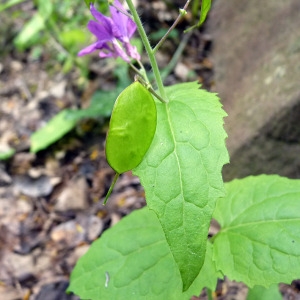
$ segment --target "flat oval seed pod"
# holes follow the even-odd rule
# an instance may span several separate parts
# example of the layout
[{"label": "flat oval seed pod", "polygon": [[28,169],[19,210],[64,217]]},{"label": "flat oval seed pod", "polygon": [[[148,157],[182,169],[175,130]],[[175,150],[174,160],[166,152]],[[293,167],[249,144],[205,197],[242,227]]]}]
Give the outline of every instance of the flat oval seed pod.
[{"label": "flat oval seed pod", "polygon": [[106,141],[106,156],[109,164],[118,174],[123,173],[132,169],[139,165],[151,144],[155,133],[157,117],[155,102],[150,92],[139,82],[134,82],[129,86],[118,96],[113,109]]}]

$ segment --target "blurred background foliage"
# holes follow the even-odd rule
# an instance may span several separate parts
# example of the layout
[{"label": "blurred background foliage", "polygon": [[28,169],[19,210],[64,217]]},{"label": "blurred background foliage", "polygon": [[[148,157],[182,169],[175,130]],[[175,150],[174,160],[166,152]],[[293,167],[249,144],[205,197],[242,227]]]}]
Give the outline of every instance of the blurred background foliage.
[{"label": "blurred background foliage", "polygon": [[[66,73],[70,71],[74,65],[80,68],[83,74],[87,76],[87,62],[88,58],[80,59],[77,58],[77,53],[80,48],[89,42],[91,35],[85,30],[87,22],[91,17],[90,13],[86,6],[82,0],[63,1],[55,0],[48,1],[40,0],[31,1],[21,0],[9,0],[0,5],[1,21],[7,26],[1,26],[2,36],[0,55],[4,54],[11,51],[13,47],[20,52],[29,52],[31,59],[38,59],[42,56],[46,49],[52,49],[51,58],[62,64],[62,70]],[[108,6],[107,1],[103,0],[96,1],[101,12],[107,12]],[[17,23],[12,30],[11,26],[12,22]],[[7,31],[10,31],[10,35]]]},{"label": "blurred background foliage", "polygon": [[[58,73],[68,74],[75,70],[79,75],[76,82],[79,97],[87,88],[92,77],[106,75],[98,70],[95,75],[91,69],[91,63],[98,57],[89,55],[82,57],[77,56],[78,51],[94,41],[94,36],[87,30],[86,25],[92,17],[88,8],[89,0],[75,0],[69,1],[51,0],[47,1],[43,0],[3,0],[0,4],[0,16],[2,24],[0,28],[0,56],[4,61],[7,56],[25,63],[42,62],[41,66],[48,73],[50,77]],[[60,140],[62,136],[74,129],[80,121],[87,119],[100,120],[101,123],[110,116],[115,100],[120,92],[132,82],[128,64],[124,63],[120,58],[116,60],[107,60],[109,64],[113,64],[112,73],[109,80],[114,80],[115,84],[113,84],[110,91],[99,86],[96,91],[90,95],[88,107],[65,108],[56,115],[43,127],[31,135],[30,141],[31,145],[30,151],[35,153]],[[148,33],[151,41],[154,46],[163,36],[169,28],[160,26],[152,29]],[[109,12],[108,0],[96,0],[95,4],[98,10],[105,14]],[[195,1],[192,10],[192,18],[195,24],[203,12],[199,12],[199,1]],[[175,17],[178,12],[178,8],[186,2],[184,0],[179,3],[165,0],[168,9],[176,9]],[[169,36],[169,40],[173,40],[175,44],[180,43],[179,32],[175,28]],[[171,63],[161,72],[164,79],[176,65]],[[0,160],[10,158],[15,152],[13,148],[7,152],[0,154]],[[137,38],[133,38],[132,43],[137,46],[139,52],[143,51],[141,41]],[[201,5],[206,3],[210,4],[210,0],[202,0]]]},{"label": "blurred background foliage", "polygon": [[[83,0],[62,1],[56,0],[47,1],[41,0],[30,1],[22,0],[10,0],[0,4],[0,15],[3,25],[0,30],[0,56],[4,61],[6,56],[14,56],[17,60],[23,58],[27,63],[39,61],[45,62],[46,70],[49,75],[59,72],[67,74],[75,69],[81,74],[77,82],[79,90],[84,90],[88,84],[90,73],[89,67],[92,56],[77,57],[78,50],[91,43],[93,37],[85,26],[92,17],[88,8]],[[42,128],[32,134],[30,151],[34,153],[46,148],[60,139],[67,133],[74,129],[79,121],[86,119],[102,120],[110,116],[114,102],[120,92],[129,84],[128,66],[120,60],[116,60],[117,67],[113,73],[116,83],[116,88],[112,90],[105,90],[99,89],[90,96],[89,106],[84,108],[72,108],[64,109],[56,115]],[[108,10],[108,4],[106,0],[97,0],[97,7],[104,15]],[[8,151],[0,154],[0,159],[9,159],[15,152],[12,148]]]}]

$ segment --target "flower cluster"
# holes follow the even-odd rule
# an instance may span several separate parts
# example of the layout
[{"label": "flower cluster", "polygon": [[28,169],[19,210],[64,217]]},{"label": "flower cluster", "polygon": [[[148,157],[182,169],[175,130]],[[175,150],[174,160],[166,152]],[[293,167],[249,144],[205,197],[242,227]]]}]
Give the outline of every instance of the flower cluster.
[{"label": "flower cluster", "polygon": [[114,6],[110,6],[111,18],[104,15],[97,11],[93,4],[90,5],[90,9],[91,13],[96,20],[97,21],[92,20],[88,23],[87,27],[91,33],[95,35],[97,39],[96,42],[81,50],[78,54],[80,56],[88,54],[96,50],[100,50],[99,55],[101,58],[112,57],[116,58],[121,57],[125,62],[130,62],[130,59],[140,60],[140,56],[135,46],[130,44],[130,39],[136,30],[136,25],[131,18],[123,13],[125,10],[119,1],[115,0],[114,2]]}]

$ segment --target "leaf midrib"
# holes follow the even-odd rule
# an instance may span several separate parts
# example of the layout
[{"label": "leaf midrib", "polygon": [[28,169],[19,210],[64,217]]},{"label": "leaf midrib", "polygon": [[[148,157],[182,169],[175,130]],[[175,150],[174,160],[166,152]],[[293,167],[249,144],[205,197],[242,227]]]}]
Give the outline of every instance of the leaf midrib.
[{"label": "leaf midrib", "polygon": [[[182,180],[182,176],[180,170],[181,170],[179,160],[177,153],[177,146],[175,137],[171,122],[169,108],[170,108],[170,104],[167,103],[165,106],[167,116],[168,120],[168,125],[170,129],[172,139],[174,146],[174,152],[176,159],[177,164],[179,172],[180,188],[181,193],[184,199]],[[186,236],[185,226],[182,223],[185,235]],[[184,205],[182,203],[183,208],[183,212],[184,210]],[[183,223],[184,223],[184,217],[183,219]],[[183,214],[184,216],[184,213]]]}]

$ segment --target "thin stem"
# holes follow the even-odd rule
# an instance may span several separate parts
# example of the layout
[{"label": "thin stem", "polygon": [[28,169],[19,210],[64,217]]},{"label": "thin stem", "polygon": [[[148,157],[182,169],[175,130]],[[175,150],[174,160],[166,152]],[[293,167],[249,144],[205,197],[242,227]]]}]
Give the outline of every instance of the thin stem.
[{"label": "thin stem", "polygon": [[113,181],[108,191],[104,201],[103,204],[104,205],[106,205],[108,199],[112,192],[115,185],[120,174],[118,173],[116,173],[114,177]]},{"label": "thin stem", "polygon": [[199,27],[198,23],[194,25],[185,30],[184,29],[184,33],[187,33],[198,27]]},{"label": "thin stem", "polygon": [[153,50],[154,54],[157,52],[157,51],[161,46],[167,38],[171,32],[177,25],[181,19],[185,14],[188,6],[191,1],[192,0],[187,0],[186,4],[184,5],[183,9],[180,9],[180,12],[178,16],[171,27],[169,28],[167,32],[158,43]]},{"label": "thin stem", "polygon": [[150,82],[148,78],[147,73],[144,67],[144,66],[140,60],[137,60],[138,65],[139,63],[140,69],[141,70],[139,70],[142,75],[142,76],[145,80],[147,83],[151,83]]},{"label": "thin stem", "polygon": [[166,101],[159,95],[155,92],[150,83],[145,81],[143,78],[138,75],[135,76],[135,81],[138,81],[139,82],[149,90],[158,100],[164,103],[166,103]]},{"label": "thin stem", "polygon": [[140,60],[137,60],[138,64],[139,64],[141,69],[145,71],[145,70],[144,66]]},{"label": "thin stem", "polygon": [[142,77],[144,78],[144,76],[140,71],[140,70],[135,67],[132,63],[129,63],[130,67],[138,74]]},{"label": "thin stem", "polygon": [[154,53],[146,34],[140,19],[136,10],[132,2],[132,0],[126,0],[128,6],[130,10],[134,20],[136,24],[141,38],[149,58],[150,62],[156,81],[157,86],[160,94],[163,99],[167,99],[167,98],[163,84],[160,73]]}]

